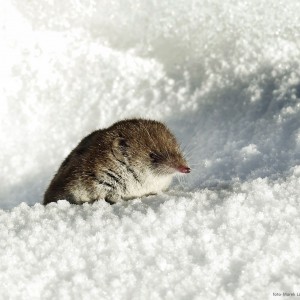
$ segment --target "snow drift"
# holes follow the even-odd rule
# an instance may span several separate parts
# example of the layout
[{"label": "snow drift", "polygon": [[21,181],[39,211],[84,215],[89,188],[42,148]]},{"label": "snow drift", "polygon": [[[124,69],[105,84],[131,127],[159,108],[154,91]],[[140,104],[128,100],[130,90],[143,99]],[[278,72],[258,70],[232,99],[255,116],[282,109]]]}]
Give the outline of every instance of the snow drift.
[{"label": "snow drift", "polygon": [[[300,292],[299,254],[300,108],[300,74],[299,3],[291,0],[283,6],[280,1],[194,1],[71,1],[16,1],[0,3],[1,30],[0,61],[1,92],[0,111],[1,137],[0,228],[0,294],[3,299],[219,299],[266,299],[275,293]],[[81,138],[94,129],[108,126],[118,120],[127,117],[146,117],[164,121],[181,141],[193,170],[191,174],[175,182],[168,193],[111,206],[101,202],[77,207],[63,201],[44,207],[40,205],[44,190],[60,163]]]}]

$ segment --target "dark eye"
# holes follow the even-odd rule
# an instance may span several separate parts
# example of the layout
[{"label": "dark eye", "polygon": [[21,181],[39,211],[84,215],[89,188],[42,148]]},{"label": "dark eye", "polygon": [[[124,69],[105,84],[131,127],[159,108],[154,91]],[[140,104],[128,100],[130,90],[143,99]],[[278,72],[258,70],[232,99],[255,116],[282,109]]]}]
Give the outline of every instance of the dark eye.
[{"label": "dark eye", "polygon": [[159,154],[154,152],[151,152],[150,151],[149,156],[151,159],[152,163],[160,163],[158,162],[162,159],[161,158]]}]

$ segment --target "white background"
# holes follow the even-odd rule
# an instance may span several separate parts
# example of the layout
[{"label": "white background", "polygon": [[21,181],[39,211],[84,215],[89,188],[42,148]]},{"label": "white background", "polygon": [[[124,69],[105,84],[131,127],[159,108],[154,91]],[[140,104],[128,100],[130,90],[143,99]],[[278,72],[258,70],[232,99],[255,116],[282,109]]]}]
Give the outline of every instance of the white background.
[{"label": "white background", "polygon": [[[287,1],[184,1],[126,0],[38,1],[7,0],[0,3],[0,141],[0,299],[267,299],[275,292],[300,292],[300,224],[299,213],[300,191],[300,4],[295,0]],[[93,130],[108,126],[125,117],[145,117],[164,121],[183,145],[193,173],[174,181],[169,193],[110,206],[103,202],[77,207],[62,202],[44,207],[40,205],[44,191],[61,162],[83,137]]]}]

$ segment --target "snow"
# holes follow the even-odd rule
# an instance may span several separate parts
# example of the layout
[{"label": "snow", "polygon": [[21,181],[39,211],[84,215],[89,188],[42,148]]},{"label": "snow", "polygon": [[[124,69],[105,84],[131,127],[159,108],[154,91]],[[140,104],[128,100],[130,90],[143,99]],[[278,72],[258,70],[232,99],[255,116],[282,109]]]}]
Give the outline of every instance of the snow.
[{"label": "snow", "polygon": [[[0,165],[0,299],[274,299],[273,293],[300,293],[300,222],[299,214],[300,190],[300,30],[299,2],[295,0],[286,2],[261,0],[187,1],[152,1],[134,0],[116,1],[94,0],[68,1],[8,0],[0,3],[0,120],[1,136]],[[81,138],[97,128],[105,127],[125,117],[144,117],[164,121],[177,136],[189,159],[192,173],[177,180],[165,194],[113,205],[102,202],[75,207],[64,201],[44,207],[41,203],[43,193],[59,164]]]}]

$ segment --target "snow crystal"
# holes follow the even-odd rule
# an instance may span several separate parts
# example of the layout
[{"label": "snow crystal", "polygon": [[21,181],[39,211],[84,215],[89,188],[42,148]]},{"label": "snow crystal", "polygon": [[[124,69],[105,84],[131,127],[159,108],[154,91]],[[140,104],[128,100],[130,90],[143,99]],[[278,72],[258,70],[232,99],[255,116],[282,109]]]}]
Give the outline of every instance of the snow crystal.
[{"label": "snow crystal", "polygon": [[[275,297],[273,293],[300,293],[299,253],[300,149],[300,74],[299,3],[295,0],[286,2],[253,0],[197,1],[111,1],[7,0],[0,4],[0,82],[1,170],[0,193],[0,299],[265,299]],[[123,118],[140,116],[164,121],[177,136],[192,168],[192,174],[176,179],[170,190],[164,194],[110,206],[103,202],[75,207],[64,200],[44,207],[40,204],[44,191],[60,163],[81,138],[97,128],[105,127]]]}]

